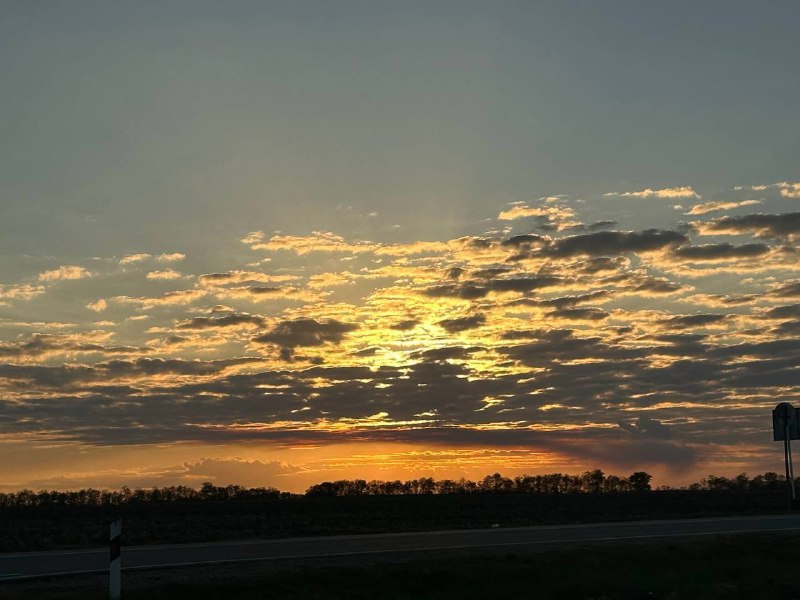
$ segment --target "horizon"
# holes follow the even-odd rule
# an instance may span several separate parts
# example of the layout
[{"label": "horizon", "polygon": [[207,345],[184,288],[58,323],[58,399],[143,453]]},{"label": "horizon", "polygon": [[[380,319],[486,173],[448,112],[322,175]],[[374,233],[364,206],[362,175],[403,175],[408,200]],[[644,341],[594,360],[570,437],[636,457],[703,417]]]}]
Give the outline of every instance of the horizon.
[{"label": "horizon", "polygon": [[[696,481],[677,486],[659,484],[653,480],[652,475],[643,471],[636,471],[627,475],[621,475],[613,473],[606,473],[599,469],[593,469],[582,473],[562,473],[558,472],[538,473],[526,473],[513,477],[508,477],[498,472],[487,474],[483,477],[472,480],[464,478],[456,480],[431,478],[422,476],[418,478],[405,480],[366,480],[362,478],[319,481],[301,490],[290,490],[277,488],[273,486],[246,486],[231,482],[226,483],[209,481],[197,482],[172,486],[129,487],[123,486],[119,488],[95,487],[59,489],[30,489],[0,490],[0,494],[12,495],[20,492],[43,493],[74,493],[90,490],[105,493],[119,493],[126,489],[132,492],[165,489],[182,487],[200,491],[208,485],[221,489],[233,487],[246,491],[263,489],[293,495],[307,495],[315,488],[325,484],[358,481],[362,481],[368,484],[385,483],[401,483],[405,484],[427,479],[438,483],[442,482],[469,483],[479,485],[484,481],[498,476],[513,481],[530,477],[543,477],[555,475],[570,478],[580,479],[585,475],[601,471],[602,479],[615,478],[621,480],[628,480],[641,473],[648,477],[649,491],[675,490],[680,491],[691,490],[693,486],[705,486],[711,480],[724,480],[734,483],[740,476],[745,476],[748,484],[758,477],[774,475],[777,482],[785,482],[785,475],[772,471],[757,474],[751,477],[748,473],[739,473],[733,476],[710,474]],[[407,492],[399,495],[414,495],[422,492]],[[623,494],[632,490],[613,490]],[[518,492],[522,493],[552,493],[550,492]],[[457,492],[442,492],[451,495]],[[423,492],[433,494],[440,492]]]},{"label": "horizon", "polygon": [[475,479],[479,473],[648,472],[660,486],[709,475],[782,471],[782,447],[772,441],[771,409],[800,392],[800,188],[795,31],[800,5],[659,5],[617,0],[605,3],[426,3],[306,2],[294,4],[142,3],[122,6],[87,0],[59,7],[12,0],[0,6],[0,74],[9,84],[0,118],[4,126],[0,187],[0,460],[5,466],[0,490],[175,486],[205,480],[293,490],[336,479]]}]

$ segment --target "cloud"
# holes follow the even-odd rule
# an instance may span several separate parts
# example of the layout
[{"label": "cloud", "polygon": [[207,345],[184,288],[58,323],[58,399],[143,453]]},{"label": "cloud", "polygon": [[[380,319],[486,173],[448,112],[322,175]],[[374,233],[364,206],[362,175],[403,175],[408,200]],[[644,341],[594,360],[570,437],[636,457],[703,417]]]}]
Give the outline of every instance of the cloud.
[{"label": "cloud", "polygon": [[544,247],[550,243],[550,238],[536,234],[521,234],[510,237],[501,243],[505,246],[522,247],[527,249]]},{"label": "cloud", "polygon": [[327,343],[339,344],[347,333],[354,331],[359,328],[357,324],[341,322],[334,319],[318,320],[307,318],[279,322],[269,333],[253,338],[253,342],[264,343],[272,343],[287,348],[320,346]]},{"label": "cloud", "polygon": [[172,253],[163,253],[157,256],[157,260],[161,262],[178,262],[183,260],[187,257],[184,253],[174,252]]},{"label": "cloud", "polygon": [[788,198],[795,199],[800,199],[800,182],[789,183],[787,182],[782,182],[780,185],[780,190],[781,196]]},{"label": "cloud", "polygon": [[189,304],[208,295],[207,291],[199,289],[190,289],[186,290],[181,290],[171,291],[157,297],[142,297],[116,296],[112,298],[113,301],[122,304],[132,304],[144,309],[148,309],[161,306],[184,305]]},{"label": "cloud", "polygon": [[641,416],[618,424],[624,430],[634,435],[648,438],[669,439],[671,436],[669,428],[665,426],[657,420],[645,416]]},{"label": "cloud", "polygon": [[781,298],[785,298],[800,297],[800,281],[788,281],[774,287],[770,292],[770,295]]},{"label": "cloud", "polygon": [[391,330],[392,329],[400,331],[409,331],[415,328],[419,323],[419,321],[414,319],[408,319],[393,324],[389,326]]},{"label": "cloud", "polygon": [[84,268],[79,266],[69,265],[65,265],[53,270],[43,272],[38,275],[38,280],[47,282],[65,280],[76,280],[91,277],[91,273]]},{"label": "cloud", "polygon": [[768,245],[760,243],[753,243],[736,246],[726,243],[720,243],[714,244],[684,246],[673,249],[671,256],[677,259],[692,261],[709,261],[732,260],[743,258],[756,258],[765,256],[771,251]]},{"label": "cloud", "polygon": [[[800,387],[800,314],[798,310],[800,250],[788,243],[800,228],[797,213],[700,219],[688,226],[625,230],[575,200],[575,220],[585,208],[594,222],[559,229],[554,201],[539,209],[521,203],[504,208],[508,216],[532,217],[527,234],[509,228],[448,239],[396,243],[356,241],[329,232],[299,236],[250,234],[242,240],[247,246],[277,252],[267,270],[248,255],[211,257],[201,273],[180,269],[198,283],[152,296],[134,292],[143,284],[140,269],[114,269],[110,276],[91,280],[91,295],[59,298],[64,310],[49,318],[75,323],[60,330],[16,316],[17,306],[0,320],[0,422],[6,435],[95,444],[158,444],[175,442],[300,444],[401,443],[499,449],[529,448],[574,460],[686,465],[721,447],[762,448],[763,407],[791,398]],[[273,466],[227,464],[209,459],[175,471],[188,480],[228,468],[267,473]],[[46,290],[33,271],[20,283],[0,286],[0,299],[32,297]],[[113,310],[114,320],[96,324],[97,315],[72,309]],[[699,236],[733,234],[743,237],[732,244]],[[163,259],[141,254],[126,264]],[[627,228],[632,220],[622,213],[612,216]],[[705,203],[692,214],[705,215],[715,203]],[[156,273],[178,273],[165,264]]]},{"label": "cloud", "polygon": [[178,279],[182,278],[182,274],[177,271],[172,269],[166,269],[168,270],[152,271],[147,273],[146,278],[150,280],[171,280]]},{"label": "cloud", "polygon": [[118,489],[124,486],[132,488],[144,488],[182,485],[198,489],[207,481],[217,486],[238,485],[249,487],[272,487],[285,490],[287,486],[287,477],[303,473],[302,468],[291,464],[277,461],[248,460],[240,458],[202,457],[198,461],[163,467],[138,467],[134,469],[116,469],[111,471],[74,472],[67,475],[39,478],[21,482],[19,487],[30,489],[78,489],[92,487]]},{"label": "cloud", "polygon": [[226,272],[212,273],[203,274],[198,277],[199,284],[205,286],[224,286],[240,284],[249,282],[256,283],[284,283],[298,280],[300,277],[296,275],[284,274],[269,274],[258,271],[235,270]]},{"label": "cloud", "polygon": [[152,255],[145,253],[136,253],[134,254],[129,254],[120,259],[119,262],[120,265],[127,265],[139,263],[151,258],[152,258]]},{"label": "cloud", "polygon": [[611,316],[607,311],[593,307],[587,307],[585,308],[560,308],[547,312],[546,316],[560,319],[571,320],[581,320],[594,321],[603,320]]},{"label": "cloud", "polygon": [[281,478],[302,471],[299,467],[277,461],[250,461],[239,458],[230,459],[210,458],[206,457],[195,463],[184,463],[185,476],[194,480],[210,481],[218,485],[224,485],[232,483],[247,486],[268,486],[279,487]]},{"label": "cloud", "polygon": [[318,290],[311,290],[303,289],[293,286],[236,286],[232,287],[218,288],[212,291],[216,297],[220,299],[232,300],[237,299],[245,299],[251,302],[263,302],[275,300],[288,300],[300,302],[312,302],[324,300],[326,293]]},{"label": "cloud", "polygon": [[73,334],[58,334],[36,333],[26,340],[12,343],[0,343],[0,357],[6,357],[18,359],[36,358],[41,359],[48,359],[59,356],[63,357],[78,354],[109,354],[113,355],[122,354],[136,354],[149,352],[149,348],[126,345],[111,345],[107,343],[111,336],[108,332],[101,330]]},{"label": "cloud", "polygon": [[272,236],[267,242],[261,241],[255,234],[251,234],[242,240],[254,250],[279,251],[290,251],[299,255],[303,255],[314,252],[335,253],[362,253],[371,252],[378,248],[378,245],[368,242],[347,242],[343,237],[330,232],[314,231],[310,236],[300,236],[278,235]]},{"label": "cloud", "polygon": [[457,333],[482,326],[486,321],[486,317],[480,313],[472,316],[440,320],[437,324],[443,328],[449,333]]},{"label": "cloud", "polygon": [[96,301],[92,303],[87,304],[86,307],[93,311],[97,312],[101,312],[105,310],[108,305],[106,300],[101,298]]},{"label": "cloud", "polygon": [[752,304],[759,299],[759,295],[755,294],[738,295],[716,294],[697,294],[679,299],[684,302],[690,302],[709,307],[739,306],[743,305]]},{"label": "cloud", "polygon": [[723,211],[745,206],[749,206],[761,204],[762,202],[758,200],[743,200],[745,201],[733,202],[711,202],[695,205],[685,214],[690,215],[700,215],[712,212]]},{"label": "cloud", "polygon": [[800,319],[800,304],[794,304],[792,305],[780,306],[769,309],[764,312],[764,317],[770,319]]},{"label": "cloud", "polygon": [[618,255],[620,254],[649,252],[681,246],[689,241],[686,236],[676,231],[652,229],[639,232],[605,231],[581,235],[569,236],[555,240],[543,250],[544,254],[555,257]]},{"label": "cloud", "polygon": [[574,219],[575,215],[575,211],[567,207],[550,205],[542,207],[531,207],[524,204],[516,204],[498,214],[498,220],[514,220],[525,218],[535,217],[544,219],[546,223],[560,230],[578,224]]},{"label": "cloud", "polygon": [[778,189],[780,196],[785,198],[796,199],[800,198],[800,182],[790,182],[784,181],[771,184],[764,184],[748,186],[738,186],[733,189],[738,190],[747,189],[755,191],[765,191],[771,189]]},{"label": "cloud", "polygon": [[769,214],[759,213],[733,217],[727,216],[707,222],[693,222],[692,226],[702,235],[740,235],[749,233],[759,237],[790,240],[795,239],[800,233],[800,212],[779,214]]},{"label": "cloud", "polygon": [[678,315],[659,321],[658,324],[667,329],[674,329],[681,330],[701,328],[720,325],[730,319],[729,315],[719,314],[696,314],[692,315]]},{"label": "cloud", "polygon": [[394,256],[410,256],[424,254],[434,254],[448,251],[458,244],[436,241],[418,241],[413,243],[382,245],[376,246],[374,250],[376,255],[381,256],[387,255]]},{"label": "cloud", "polygon": [[244,326],[249,327],[263,327],[267,321],[259,315],[241,314],[231,314],[219,317],[195,317],[187,321],[182,322],[177,325],[177,329],[204,329],[225,328],[240,327]]},{"label": "cloud", "polygon": [[426,296],[437,297],[447,297],[467,299],[476,299],[485,297],[491,292],[502,294],[503,293],[525,293],[546,288],[556,287],[564,284],[566,280],[560,277],[545,275],[544,276],[505,278],[488,280],[468,281],[456,284],[447,284],[432,286],[422,291]]},{"label": "cloud", "polygon": [[0,305],[6,304],[6,300],[30,300],[45,293],[47,289],[43,286],[39,286],[27,284],[18,284],[6,285],[0,284]]},{"label": "cloud", "polygon": [[701,197],[692,187],[688,186],[667,188],[656,190],[649,188],[644,189],[640,191],[619,193],[612,192],[604,194],[604,196],[617,196],[643,198],[674,199],[699,198]]}]

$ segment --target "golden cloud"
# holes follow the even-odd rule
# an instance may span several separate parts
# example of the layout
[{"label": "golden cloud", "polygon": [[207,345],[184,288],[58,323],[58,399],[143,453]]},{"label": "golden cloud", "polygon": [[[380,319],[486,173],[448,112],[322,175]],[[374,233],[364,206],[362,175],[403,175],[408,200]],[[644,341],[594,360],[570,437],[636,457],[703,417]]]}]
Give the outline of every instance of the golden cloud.
[{"label": "golden cloud", "polygon": [[695,205],[685,214],[690,215],[700,215],[718,211],[730,210],[739,207],[757,205],[762,203],[758,200],[743,200],[745,201],[733,202],[711,202]]},{"label": "golden cloud", "polygon": [[79,266],[69,265],[65,265],[53,270],[43,272],[38,275],[38,280],[47,282],[65,280],[77,280],[87,278],[91,276],[91,273],[84,268]]},{"label": "golden cloud", "polygon": [[165,270],[148,272],[145,277],[150,280],[171,280],[183,278],[182,277],[181,273],[173,269],[167,269]]},{"label": "golden cloud", "polygon": [[177,252],[171,253],[164,253],[157,256],[157,260],[163,262],[176,262],[184,260],[186,256],[185,254]]},{"label": "golden cloud", "polygon": [[139,263],[144,261],[152,257],[149,253],[136,253],[134,254],[129,254],[120,259],[119,262],[120,265],[127,265]]},{"label": "golden cloud", "polygon": [[648,188],[639,191],[618,193],[614,192],[604,194],[604,196],[614,196],[644,198],[673,199],[699,198],[701,197],[691,186],[683,186],[681,187],[666,188],[656,190]]}]

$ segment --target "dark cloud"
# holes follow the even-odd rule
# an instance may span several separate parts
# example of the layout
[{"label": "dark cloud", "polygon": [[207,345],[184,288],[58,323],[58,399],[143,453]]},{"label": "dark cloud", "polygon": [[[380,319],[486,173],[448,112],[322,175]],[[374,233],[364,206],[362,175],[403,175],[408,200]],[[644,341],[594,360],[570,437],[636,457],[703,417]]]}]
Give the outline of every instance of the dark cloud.
[{"label": "dark cloud", "polygon": [[484,349],[481,347],[473,347],[454,346],[448,347],[438,348],[412,353],[411,358],[417,359],[439,361],[453,359],[457,359],[464,360],[468,358],[473,354]]},{"label": "dark cloud", "polygon": [[146,377],[167,374],[200,376],[220,374],[232,366],[260,362],[259,358],[244,357],[215,361],[150,358],[141,358],[134,360],[116,360],[97,363],[91,366],[66,364],[57,366],[0,364],[0,379],[21,380],[37,386],[70,388],[75,385],[84,385],[96,382],[106,382],[115,378]]},{"label": "dark cloud", "polygon": [[794,356],[800,353],[800,339],[781,339],[758,342],[750,342],[737,344],[726,346],[720,346],[709,349],[709,353],[717,357],[727,357],[754,356],[774,359],[782,357]]},{"label": "dark cloud", "polygon": [[745,295],[733,296],[718,294],[709,294],[706,298],[715,303],[732,306],[748,304],[753,302],[759,298],[759,296],[755,294],[749,294]]},{"label": "dark cloud", "polygon": [[276,344],[285,348],[322,346],[327,343],[340,343],[348,333],[358,329],[358,324],[342,322],[334,319],[320,320],[308,318],[284,321],[275,326],[271,331],[263,335],[253,338],[253,342]]},{"label": "dark cloud", "polygon": [[788,305],[775,307],[768,310],[763,314],[764,317],[770,319],[800,319],[800,304]]},{"label": "dark cloud", "polygon": [[30,384],[45,387],[67,387],[76,382],[89,382],[97,379],[98,370],[92,367],[86,366],[64,365],[56,367],[39,365],[0,364],[0,379],[24,381],[26,386]]},{"label": "dark cloud", "polygon": [[251,325],[262,328],[265,324],[265,319],[259,315],[241,314],[231,314],[219,317],[196,317],[178,324],[177,329],[202,329],[225,328],[236,327],[242,325]]},{"label": "dark cloud", "polygon": [[569,236],[557,239],[544,249],[544,253],[549,256],[556,257],[589,256],[604,256],[653,251],[668,248],[675,248],[689,242],[688,238],[679,232],[668,230],[649,229],[639,232],[604,231],[582,235]]},{"label": "dark cloud", "polygon": [[789,281],[777,287],[770,292],[770,295],[783,298],[791,298],[800,297],[800,281]]},{"label": "dark cloud", "polygon": [[511,269],[500,267],[490,268],[477,270],[472,273],[473,277],[479,279],[493,279],[509,273]]},{"label": "dark cloud", "polygon": [[434,286],[426,289],[424,294],[433,297],[449,297],[465,299],[478,299],[486,297],[490,292],[507,293],[526,293],[545,288],[559,286],[566,282],[565,278],[549,275],[542,275],[538,276],[494,279]]},{"label": "dark cloud", "polygon": [[638,436],[659,438],[664,439],[671,438],[670,429],[657,420],[643,416],[626,421],[620,421],[619,426],[627,432]]},{"label": "dark cloud", "polygon": [[707,222],[695,224],[703,233],[742,234],[750,233],[757,237],[763,237],[779,239],[792,239],[800,233],[800,212],[779,214],[768,214],[760,213],[737,216],[727,216]]},{"label": "dark cloud", "polygon": [[497,279],[491,281],[487,283],[490,290],[497,292],[513,292],[524,293],[544,288],[557,286],[566,283],[565,278],[549,275],[541,275],[529,277],[519,278]]},{"label": "dark cloud", "polygon": [[467,300],[483,298],[488,295],[489,291],[488,287],[479,285],[459,284],[443,285],[433,286],[424,290],[424,294],[431,297],[448,297],[459,298]]},{"label": "dark cloud", "polygon": [[587,232],[593,232],[607,229],[616,225],[616,221],[608,220],[602,220],[587,224],[579,223],[567,227],[562,230],[573,234]]},{"label": "dark cloud", "polygon": [[658,321],[659,325],[666,328],[682,330],[689,329],[696,327],[703,327],[721,323],[729,319],[729,315],[719,314],[695,314],[693,315],[679,315]]},{"label": "dark cloud", "polygon": [[597,290],[584,294],[574,295],[552,298],[544,300],[535,300],[526,298],[512,301],[507,303],[506,306],[533,306],[552,307],[558,309],[571,308],[578,304],[608,299],[613,295],[607,290]]},{"label": "dark cloud", "polygon": [[609,317],[609,313],[601,309],[592,307],[585,308],[560,308],[546,313],[546,316],[574,320],[588,320],[593,321],[605,319]]},{"label": "dark cloud", "polygon": [[389,328],[394,330],[405,331],[413,329],[417,325],[419,324],[419,321],[414,319],[407,319],[391,325],[390,324]]},{"label": "dark cloud", "polygon": [[628,259],[624,257],[596,257],[580,263],[578,268],[580,272],[587,274],[594,274],[607,271],[617,271],[622,269],[628,265]]},{"label": "dark cloud", "polygon": [[[605,343],[600,336],[582,337],[577,337],[572,330],[555,330],[537,334],[535,341],[520,345],[499,347],[498,351],[528,366],[541,366],[546,363],[563,359],[568,360],[593,358],[599,361],[611,359],[623,360],[643,358],[646,354],[643,349],[629,348]],[[507,332],[503,337],[507,339],[513,339],[519,332]],[[590,367],[582,365],[589,371]]]},{"label": "dark cloud", "polygon": [[786,335],[793,336],[800,335],[800,320],[795,320],[793,321],[788,321],[780,324],[776,327],[771,330],[774,334],[782,336]]},{"label": "dark cloud", "polygon": [[141,358],[133,361],[116,360],[98,364],[95,366],[109,376],[155,375],[164,374],[193,375],[207,375],[219,373],[230,366],[250,362],[256,362],[260,359],[250,358],[231,359],[216,361],[152,358]]},{"label": "dark cloud", "polygon": [[531,330],[519,330],[503,332],[501,335],[502,338],[507,340],[524,339],[538,339],[544,341],[549,341],[558,342],[573,336],[575,330],[569,329],[535,329]]},{"label": "dark cloud", "polygon": [[522,234],[513,236],[503,241],[502,245],[507,246],[528,248],[535,247],[541,247],[545,246],[550,242],[549,238],[535,234]]},{"label": "dark cloud", "polygon": [[486,322],[486,317],[482,314],[476,314],[476,315],[465,317],[441,320],[437,324],[450,333],[455,333],[479,327]]},{"label": "dark cloud", "polygon": [[278,296],[289,295],[299,293],[298,288],[290,286],[251,286],[242,289],[250,294],[257,296]]},{"label": "dark cloud", "polygon": [[628,272],[622,272],[612,275],[603,277],[598,280],[596,284],[605,286],[610,285],[616,286],[624,290],[644,295],[669,295],[692,289],[687,286],[678,282],[674,282],[662,277],[658,277],[646,274],[640,271],[632,271]]},{"label": "dark cloud", "polygon": [[25,341],[4,344],[0,345],[0,357],[12,358],[33,357],[42,357],[52,354],[96,353],[109,355],[128,354],[142,354],[152,351],[152,348],[123,345],[107,345],[81,340],[77,337],[37,333]]},{"label": "dark cloud", "polygon": [[676,248],[672,251],[672,255],[678,259],[694,261],[714,261],[727,259],[754,258],[766,255],[770,252],[770,248],[767,244],[753,243],[736,246],[728,243],[715,244],[683,246]]}]

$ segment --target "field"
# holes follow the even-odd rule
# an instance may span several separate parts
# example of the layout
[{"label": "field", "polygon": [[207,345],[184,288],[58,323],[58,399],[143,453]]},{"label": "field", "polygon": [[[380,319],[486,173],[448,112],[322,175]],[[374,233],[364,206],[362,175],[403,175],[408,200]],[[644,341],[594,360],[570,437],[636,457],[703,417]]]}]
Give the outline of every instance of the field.
[{"label": "field", "polygon": [[[697,541],[633,543],[620,546],[598,545],[544,552],[445,557],[402,564],[380,562],[360,565],[342,564],[272,568],[267,566],[229,567],[216,571],[189,569],[164,572],[132,573],[124,575],[126,600],[154,600],[178,598],[210,599],[273,599],[297,600],[328,599],[436,599],[529,598],[561,600],[734,600],[787,600],[800,598],[800,584],[795,571],[800,558],[800,535],[753,535]],[[104,578],[53,581],[34,584],[0,585],[0,597],[50,598],[54,600],[100,599],[107,597]]]},{"label": "field", "polygon": [[132,503],[120,506],[39,506],[0,509],[0,551],[4,552],[101,546],[107,543],[108,523],[119,516],[123,519],[123,544],[127,545],[323,535],[474,528],[488,527],[496,523],[503,527],[550,524],[666,518],[760,514],[785,510],[783,491],[777,490],[739,490],[717,491],[665,490],[639,493],[509,494],[423,495],[333,497],[296,496],[261,500],[191,501]]}]

